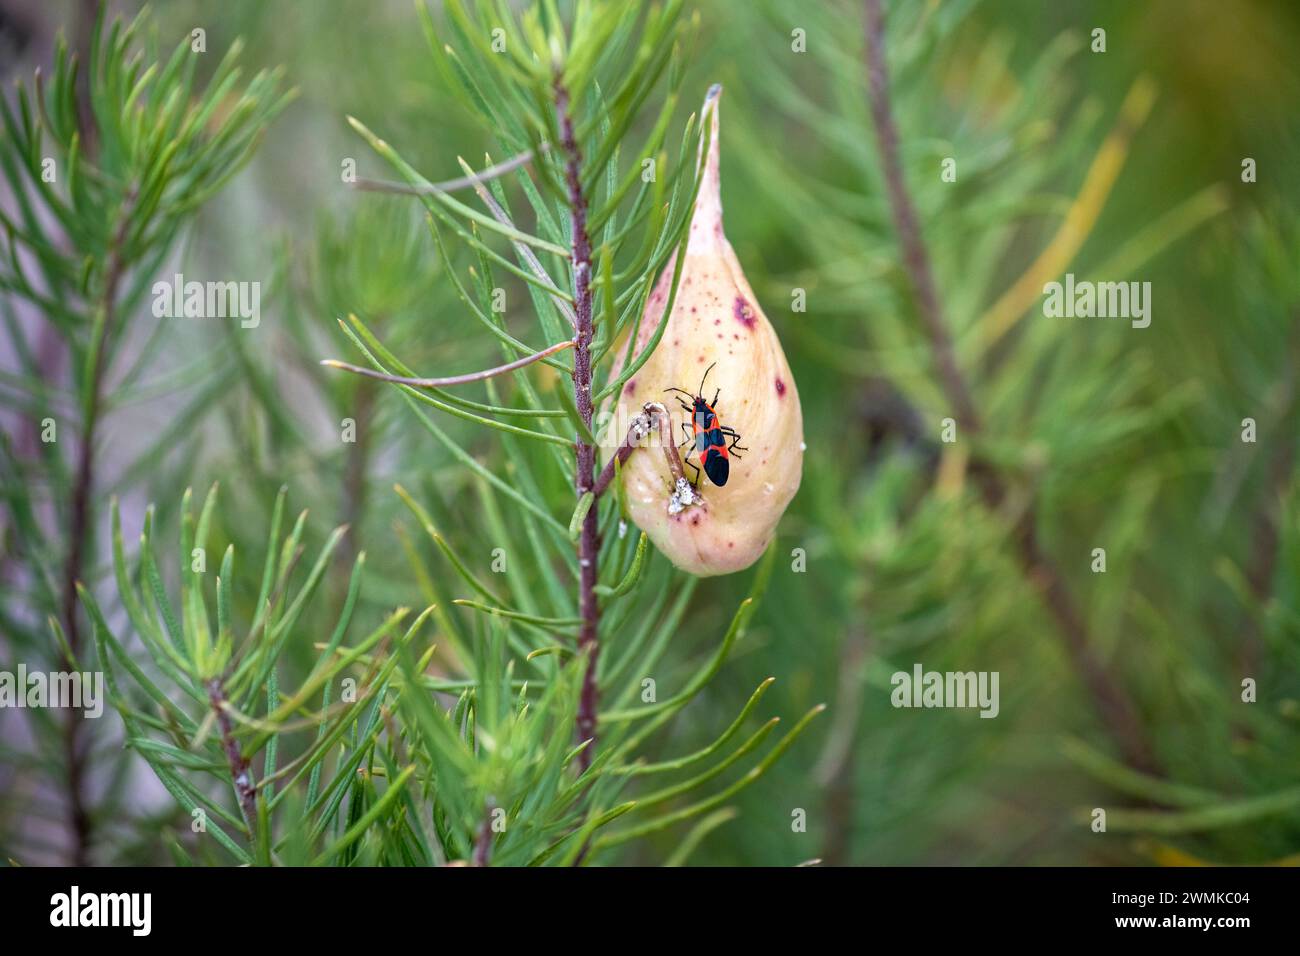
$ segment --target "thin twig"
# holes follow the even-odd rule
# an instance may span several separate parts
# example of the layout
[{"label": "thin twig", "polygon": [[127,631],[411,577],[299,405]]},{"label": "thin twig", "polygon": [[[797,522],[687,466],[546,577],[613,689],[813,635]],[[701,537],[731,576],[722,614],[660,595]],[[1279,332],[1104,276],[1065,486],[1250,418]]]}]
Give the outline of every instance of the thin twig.
[{"label": "thin twig", "polygon": [[[898,147],[898,135],[890,103],[881,0],[866,0],[866,39],[871,110],[887,190],[906,269],[915,294],[940,381],[959,423],[972,435],[978,435],[981,425],[971,394],[955,360],[927,250],[903,174]],[[1038,515],[1031,503],[1015,522],[1013,536],[1024,577],[1038,586],[1045,605],[1055,620],[1071,659],[1105,724],[1133,769],[1154,771],[1157,764],[1132,700],[1109,673],[1091,645],[1084,620],[1055,562],[1042,550],[1038,537]],[[982,461],[978,471],[983,496],[989,508],[999,509],[1008,496],[1006,480],[995,467]]]},{"label": "thin twig", "polygon": [[660,431],[661,446],[675,488],[679,480],[686,480],[683,465],[673,435],[671,417],[663,404],[650,401],[643,406],[643,413],[634,418],[622,443],[603,468],[592,488],[593,496],[598,498],[605,492],[615,476],[616,470],[624,465],[632,453],[656,425]]},{"label": "thin twig", "polygon": [[679,487],[679,483],[687,480],[681,458],[679,454],[673,429],[671,417],[663,405],[656,403],[648,403],[645,407],[648,411],[652,406],[658,410],[655,416],[660,429],[661,443],[673,482],[674,487]]},{"label": "thin twig", "polygon": [[[138,192],[133,184],[126,192],[110,244],[103,290],[97,306],[102,318],[87,382],[86,409],[79,446],[76,473],[70,501],[69,548],[63,574],[62,615],[69,654],[66,665],[69,670],[77,670],[81,641],[77,588],[82,576],[91,530],[91,502],[94,490],[96,432],[102,410],[102,387],[110,337],[115,325],[118,289],[127,266],[124,249]],[[70,707],[64,730],[64,754],[67,765],[70,825],[73,833],[73,866],[87,866],[93,826],[84,795],[85,758],[80,745],[82,711]]]},{"label": "thin twig", "polygon": [[396,376],[332,359],[321,360],[320,365],[347,371],[375,379],[420,388],[438,388],[473,383],[506,374],[564,350],[575,347],[576,341],[567,340],[500,366],[467,374],[440,378],[416,378]]},{"label": "thin twig", "polygon": [[598,499],[605,491],[615,476],[617,470],[625,464],[632,452],[649,432],[651,424],[646,415],[640,415],[633,419],[626,436],[613,456],[608,460],[598,476],[592,488],[593,496]]},{"label": "thin twig", "polygon": [[[407,183],[383,180],[359,179],[352,184],[357,190],[409,195],[428,195],[459,190],[474,186],[479,182],[497,178],[525,165],[533,159],[533,151],[529,149],[509,159],[476,173],[422,186],[414,186]],[[547,148],[543,145],[543,152]]]},{"label": "thin twig", "polygon": [[[462,160],[462,165],[467,174],[465,178],[473,185],[477,194],[498,222],[512,229],[516,228],[509,216],[481,181],[481,175],[476,173]],[[512,244],[521,258],[537,278],[550,288],[554,288],[554,283],[535,253],[526,243],[512,240]],[[577,325],[576,315],[573,308],[560,296],[553,292],[549,294],[556,307],[576,331]]]},{"label": "thin twig", "polygon": [[[575,403],[580,417],[589,432],[593,419],[592,364],[593,312],[591,244],[587,231],[587,202],[581,184],[582,155],[575,136],[568,92],[558,75],[553,86],[561,138],[571,226],[571,249],[576,327],[574,366]],[[579,609],[582,622],[578,642],[579,650],[587,659],[576,721],[577,738],[581,741],[592,741],[578,756],[579,769],[585,771],[592,761],[597,727],[598,688],[597,684],[599,607],[595,591],[598,578],[599,539],[596,507],[591,507],[584,518],[578,541],[579,577]],[[579,436],[576,440],[576,493],[579,499],[594,488],[595,447]]]},{"label": "thin twig", "polygon": [[899,157],[898,134],[890,102],[888,72],[885,58],[883,15],[880,0],[867,0],[867,46],[871,111],[889,197],[906,269],[913,286],[921,319],[929,337],[942,387],[953,406],[957,421],[967,429],[978,430],[979,422],[972,399],[956,363],[952,341],[948,334],[929,259],[920,230],[917,216],[906,185]]},{"label": "thin twig", "polygon": [[209,700],[218,721],[222,747],[226,757],[232,781],[250,837],[254,834],[257,817],[256,800],[256,788],[252,781],[248,759],[243,756],[239,743],[235,740],[233,726],[227,708],[227,700],[221,678],[212,678],[207,685]]}]

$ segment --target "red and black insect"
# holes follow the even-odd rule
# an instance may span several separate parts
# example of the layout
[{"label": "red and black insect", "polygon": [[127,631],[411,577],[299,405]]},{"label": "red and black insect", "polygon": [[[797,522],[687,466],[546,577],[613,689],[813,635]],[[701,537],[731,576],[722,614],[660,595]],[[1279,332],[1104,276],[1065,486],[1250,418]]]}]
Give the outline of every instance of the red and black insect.
[{"label": "red and black insect", "polygon": [[722,487],[727,483],[729,472],[729,457],[732,453],[739,459],[738,451],[748,451],[747,447],[739,445],[741,437],[734,429],[722,426],[715,410],[720,393],[720,387],[716,392],[712,403],[706,402],[703,396],[705,382],[716,361],[707,368],[695,395],[680,388],[671,388],[667,390],[678,392],[691,399],[690,404],[681,398],[677,399],[684,411],[691,415],[690,425],[683,421],[680,427],[688,434],[681,447],[692,442],[701,462],[699,467],[688,459],[685,463],[695,469],[695,487],[699,486],[701,465],[704,473],[715,486]]}]

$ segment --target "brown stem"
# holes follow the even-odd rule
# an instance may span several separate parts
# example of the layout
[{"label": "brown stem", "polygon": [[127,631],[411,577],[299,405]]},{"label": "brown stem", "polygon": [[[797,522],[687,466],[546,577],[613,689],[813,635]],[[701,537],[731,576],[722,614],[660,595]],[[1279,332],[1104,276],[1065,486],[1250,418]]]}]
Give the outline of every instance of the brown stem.
[{"label": "brown stem", "polygon": [[[1134,769],[1151,774],[1159,773],[1159,766],[1147,740],[1145,730],[1133,702],[1121,685],[1113,678],[1095,652],[1089,639],[1086,623],[1066,584],[1064,577],[1053,559],[1042,550],[1037,535],[1038,518],[1032,505],[1024,513],[1016,526],[1014,535],[1020,564],[1027,579],[1038,586],[1042,599],[1055,620],[1075,669],[1079,673],[1104,724],[1120,748],[1126,762]],[[1000,478],[993,474],[985,486],[985,495],[991,506],[996,504],[1003,492]]]},{"label": "brown stem", "polygon": [[907,189],[899,157],[898,134],[891,107],[887,66],[885,58],[883,15],[880,0],[867,0],[866,20],[870,103],[887,190],[907,272],[912,282],[921,318],[930,339],[939,378],[959,423],[969,429],[978,430],[979,422],[972,399],[957,365],[951,339],[948,334],[936,285],[914,207]]},{"label": "brown stem", "polygon": [[[570,109],[569,93],[558,76],[554,86],[572,227],[571,242],[575,313],[577,328],[574,359],[575,405],[589,432],[593,418],[592,365],[593,312],[591,247],[586,224],[587,204],[581,183],[582,154],[576,141]],[[597,726],[598,689],[597,685],[599,609],[595,589],[597,585],[599,540],[596,507],[591,507],[585,516],[578,541],[579,577],[579,609],[582,622],[578,641],[579,651],[586,656],[587,662],[576,721],[577,736],[580,741],[593,741],[578,756],[580,771],[589,768],[593,755]],[[579,499],[594,488],[595,447],[578,436],[576,440],[576,492]]]},{"label": "brown stem", "polygon": [[473,848],[471,861],[474,866],[485,867],[489,865],[491,847],[493,839],[492,818],[496,808],[495,802],[490,796],[486,802],[484,819],[479,831]]},{"label": "brown stem", "polygon": [[[929,258],[899,160],[898,135],[890,103],[881,0],[866,0],[866,39],[871,112],[887,190],[906,269],[930,343],[938,376],[959,423],[973,436],[982,428],[971,394],[955,360]],[[1151,772],[1157,766],[1134,704],[1120,685],[1112,678],[1090,644],[1085,623],[1055,562],[1042,550],[1038,539],[1038,515],[1031,503],[1018,520],[1013,533],[1018,559],[1026,578],[1039,586],[1043,601],[1056,622],[1076,671],[1080,675],[1102,720],[1133,768]],[[988,506],[997,508],[1007,496],[1006,480],[993,466],[980,463],[982,493]]]},{"label": "brown stem", "polygon": [[616,469],[626,463],[632,452],[649,433],[650,429],[657,424],[660,431],[661,443],[674,485],[680,479],[685,480],[684,468],[674,440],[670,415],[661,403],[651,402],[643,405],[643,414],[634,418],[622,443],[601,471],[592,488],[594,497],[599,498],[614,478]]},{"label": "brown stem", "polygon": [[[81,439],[77,449],[77,462],[70,502],[69,547],[63,571],[62,617],[69,653],[65,663],[68,670],[77,669],[82,640],[78,606],[77,586],[82,576],[91,528],[90,511],[94,486],[95,442],[102,401],[101,392],[109,341],[115,321],[118,289],[126,267],[124,248],[137,192],[133,186],[127,191],[110,246],[103,291],[98,306],[102,319],[92,356]],[[71,707],[67,712],[63,741],[64,756],[67,765],[70,827],[73,835],[72,865],[87,866],[93,827],[85,794],[86,758],[81,746],[82,711]]]},{"label": "brown stem", "polygon": [[630,428],[628,434],[613,456],[607,462],[598,476],[592,488],[594,497],[598,499],[605,491],[613,480],[617,469],[622,467],[638,445],[645,432],[639,430],[635,422]]},{"label": "brown stem", "polygon": [[222,682],[219,678],[213,678],[208,683],[209,700],[217,719],[220,731],[222,747],[226,757],[232,781],[250,837],[254,834],[257,817],[256,792],[249,769],[249,761],[242,753],[239,743],[234,738],[233,725],[226,707],[227,700]]}]

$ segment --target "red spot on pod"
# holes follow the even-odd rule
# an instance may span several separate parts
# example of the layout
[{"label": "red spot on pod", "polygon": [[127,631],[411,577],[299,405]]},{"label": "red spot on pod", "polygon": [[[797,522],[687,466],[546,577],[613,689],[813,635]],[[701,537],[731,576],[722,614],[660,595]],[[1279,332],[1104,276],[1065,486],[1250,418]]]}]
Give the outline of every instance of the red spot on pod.
[{"label": "red spot on pod", "polygon": [[629,380],[625,387],[625,394],[630,395],[635,394],[636,379],[631,379],[633,380]]},{"label": "red spot on pod", "polygon": [[780,377],[775,378],[775,388],[779,397],[784,397],[786,390],[786,385]]},{"label": "red spot on pod", "polygon": [[756,326],[756,317],[753,309],[742,296],[737,296],[733,305],[733,313],[736,319],[747,328],[752,329]]}]

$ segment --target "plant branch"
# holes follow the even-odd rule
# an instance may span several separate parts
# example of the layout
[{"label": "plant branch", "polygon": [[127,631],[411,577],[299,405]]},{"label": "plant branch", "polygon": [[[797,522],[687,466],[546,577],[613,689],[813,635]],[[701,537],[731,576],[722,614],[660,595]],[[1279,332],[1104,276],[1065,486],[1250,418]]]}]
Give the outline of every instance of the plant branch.
[{"label": "plant branch", "polygon": [[[103,289],[96,307],[97,330],[92,343],[81,438],[77,451],[77,465],[70,500],[69,547],[63,571],[62,615],[68,651],[67,670],[77,670],[81,641],[77,588],[81,580],[91,527],[91,503],[95,480],[95,448],[96,432],[102,410],[102,385],[110,336],[114,329],[118,290],[126,269],[125,248],[136,198],[136,189],[133,184],[126,192],[110,242]],[[69,821],[73,836],[72,863],[76,866],[87,866],[93,828],[84,793],[85,759],[81,746],[82,711],[71,707],[67,712],[63,739],[69,801]]]},{"label": "plant branch", "polygon": [[684,468],[672,433],[671,419],[666,409],[661,403],[651,402],[644,405],[642,414],[634,418],[622,443],[601,471],[592,489],[594,497],[599,498],[615,477],[616,469],[625,464],[632,452],[657,424],[660,430],[661,443],[674,485],[680,480],[685,480]]},{"label": "plant branch", "polygon": [[[516,228],[509,216],[482,182],[482,174],[477,174],[461,159],[462,166],[466,172],[466,179],[473,185],[476,193],[498,222],[512,229]],[[526,243],[515,241],[512,244],[520,257],[532,272],[534,276],[547,286],[553,288],[554,282],[541,263],[536,254]],[[576,314],[568,302],[558,295],[551,293],[550,298],[557,308],[576,331],[577,325]]]},{"label": "plant branch", "polygon": [[213,678],[208,683],[209,700],[219,724],[222,748],[226,756],[232,781],[250,837],[254,834],[257,817],[256,800],[256,789],[252,781],[248,759],[243,756],[239,743],[234,739],[233,725],[228,712],[224,687],[220,678]]},{"label": "plant branch", "polygon": [[332,359],[321,360],[321,365],[346,371],[383,381],[421,388],[439,388],[467,384],[499,376],[519,369],[564,350],[575,347],[577,343],[573,340],[567,340],[500,366],[467,374],[440,378],[415,378],[396,376]]},{"label": "plant branch", "polygon": [[[971,394],[955,360],[929,258],[903,174],[898,147],[898,135],[890,101],[881,0],[866,0],[866,41],[871,112],[887,190],[906,269],[928,337],[941,384],[959,422],[972,436],[980,433],[981,425]],[[1042,549],[1038,539],[1038,516],[1032,502],[1017,519],[1012,535],[1024,576],[1037,586],[1049,612],[1055,620],[1074,667],[1082,679],[1101,718],[1132,768],[1151,771],[1157,766],[1133,701],[1107,671],[1091,646],[1084,619],[1054,561]],[[1007,497],[1007,483],[996,467],[982,463],[979,470],[982,495],[990,508],[998,509]]]},{"label": "plant branch", "polygon": [[891,107],[887,66],[885,58],[883,13],[880,0],[867,0],[866,19],[870,105],[886,186],[906,269],[912,284],[921,318],[929,337],[937,372],[948,400],[952,403],[957,421],[966,428],[974,431],[980,428],[972,397],[957,366],[952,340],[948,333],[930,263],[915,210],[908,191],[899,156],[898,133]]},{"label": "plant branch", "polygon": [[472,852],[472,865],[479,867],[489,866],[490,854],[493,839],[492,818],[496,808],[495,802],[490,796],[486,802],[484,818],[479,830]]},{"label": "plant branch", "polygon": [[[571,223],[571,253],[576,326],[574,369],[575,403],[580,417],[589,432],[593,418],[592,358],[593,310],[591,245],[587,230],[587,203],[581,180],[582,155],[575,136],[568,91],[558,75],[553,84]],[[597,727],[598,689],[597,684],[599,607],[595,590],[598,578],[599,537],[597,523],[598,508],[592,506],[583,520],[578,542],[580,631],[577,648],[587,659],[576,721],[577,739],[594,741],[582,750],[578,758],[580,771],[585,771],[591,764]],[[575,491],[579,500],[594,488],[595,447],[580,436],[575,439],[576,453]]]}]

